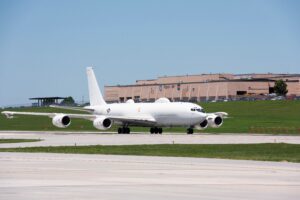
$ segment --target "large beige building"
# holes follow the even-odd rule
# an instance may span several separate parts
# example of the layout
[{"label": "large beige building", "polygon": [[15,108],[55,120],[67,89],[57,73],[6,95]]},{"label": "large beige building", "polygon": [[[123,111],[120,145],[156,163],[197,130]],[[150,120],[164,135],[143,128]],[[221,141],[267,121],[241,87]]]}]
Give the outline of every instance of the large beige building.
[{"label": "large beige building", "polygon": [[254,97],[263,96],[274,93],[274,84],[275,80],[282,79],[288,84],[288,95],[293,95],[300,96],[300,74],[240,74],[236,75],[232,74],[202,74],[200,75],[170,76],[158,77],[157,79],[149,80],[137,80],[136,84],[128,85],[105,86],[105,99],[109,102],[123,102],[129,99],[133,99],[136,101],[154,101],[160,97],[164,97],[168,98],[172,101],[204,101],[211,100],[230,99],[245,96],[252,96]]}]

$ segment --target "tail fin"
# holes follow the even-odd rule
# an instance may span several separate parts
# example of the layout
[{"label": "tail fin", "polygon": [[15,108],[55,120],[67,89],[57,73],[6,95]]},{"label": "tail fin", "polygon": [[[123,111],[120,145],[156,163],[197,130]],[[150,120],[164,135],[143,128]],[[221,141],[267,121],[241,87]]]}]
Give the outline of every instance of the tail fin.
[{"label": "tail fin", "polygon": [[104,100],[98,85],[94,72],[92,67],[87,67],[86,71],[87,73],[88,82],[89,96],[90,102],[90,106],[103,105],[107,104],[106,103]]}]

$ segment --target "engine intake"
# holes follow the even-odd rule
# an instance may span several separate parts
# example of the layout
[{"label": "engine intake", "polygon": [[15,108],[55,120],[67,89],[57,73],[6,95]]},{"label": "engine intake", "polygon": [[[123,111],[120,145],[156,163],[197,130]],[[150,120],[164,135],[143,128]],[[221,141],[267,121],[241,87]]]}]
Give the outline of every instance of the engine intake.
[{"label": "engine intake", "polygon": [[223,120],[221,116],[217,115],[212,115],[207,118],[208,120],[208,125],[213,128],[217,128],[221,126],[223,124]]},{"label": "engine intake", "polygon": [[110,128],[111,128],[112,124],[112,122],[109,118],[101,117],[97,117],[93,122],[93,126],[97,129],[102,130],[106,130]]},{"label": "engine intake", "polygon": [[206,129],[208,126],[208,121],[206,118],[205,120],[200,123],[200,124],[195,126],[196,129],[201,130]]},{"label": "engine intake", "polygon": [[68,127],[71,123],[71,120],[69,116],[63,114],[59,114],[55,116],[54,116],[52,120],[53,125],[59,128],[64,128]]}]

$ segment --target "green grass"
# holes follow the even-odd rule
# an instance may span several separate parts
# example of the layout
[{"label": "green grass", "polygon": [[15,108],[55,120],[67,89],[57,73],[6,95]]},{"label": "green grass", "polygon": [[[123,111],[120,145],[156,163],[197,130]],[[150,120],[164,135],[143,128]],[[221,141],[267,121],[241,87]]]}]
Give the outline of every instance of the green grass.
[{"label": "green grass", "polygon": [[226,119],[222,127],[218,129],[208,129],[204,132],[227,133],[257,133],[290,134],[300,134],[300,101],[249,101],[251,102],[244,101],[241,102],[227,102],[213,103],[203,104],[203,106],[208,112],[223,111],[228,112],[230,118]]},{"label": "green grass", "polygon": [[71,146],[49,147],[34,147],[20,148],[0,149],[1,152],[35,152],[58,153],[93,154],[106,154],[123,155],[158,156],[190,157],[215,158],[229,159],[248,160],[271,161],[277,161],[300,162],[300,145],[296,144],[274,143],[269,143],[265,144],[169,144],[147,145],[131,145],[109,146],[103,146],[99,145],[93,146]]},{"label": "green grass", "polygon": [[[229,118],[225,120],[223,126],[217,129],[209,128],[203,131],[195,131],[197,132],[220,133],[261,133],[284,134],[300,134],[300,101],[242,101],[238,102],[228,102],[206,103],[199,103],[208,112],[224,111],[229,113]],[[46,117],[32,116],[16,116],[14,119],[10,120],[1,115],[0,118],[0,130],[43,130],[48,131],[55,130],[78,131],[99,131],[94,128],[91,121],[78,119],[72,119],[72,124],[67,129],[60,129],[53,126],[50,118]],[[22,108],[20,109],[12,109],[19,111],[46,112],[59,112],[80,113],[76,111],[70,111],[52,108]],[[185,128],[175,127],[173,128],[165,128],[163,132],[186,132]],[[148,128],[136,127],[131,127],[131,131],[144,131],[148,132]],[[113,126],[109,131],[116,131],[117,127]]]},{"label": "green grass", "polygon": [[5,143],[18,143],[29,142],[33,142],[42,141],[39,139],[0,139],[0,144]]}]

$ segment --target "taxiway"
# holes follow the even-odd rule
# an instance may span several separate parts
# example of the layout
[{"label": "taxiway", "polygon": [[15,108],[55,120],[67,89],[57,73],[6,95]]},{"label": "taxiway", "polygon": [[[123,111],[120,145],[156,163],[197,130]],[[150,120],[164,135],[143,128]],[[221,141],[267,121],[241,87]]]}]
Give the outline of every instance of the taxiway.
[{"label": "taxiway", "polygon": [[157,134],[152,135],[148,133],[130,134],[129,135],[125,134],[99,133],[85,132],[87,133],[71,132],[54,132],[10,131],[0,131],[0,138],[13,138],[36,139],[41,139],[42,141],[37,142],[0,144],[0,148],[20,147],[43,146],[62,146],[85,145],[120,145],[143,144],[170,144],[174,143],[179,144],[232,144],[263,143],[289,143],[300,144],[300,136],[271,135],[245,134],[196,134],[192,135],[180,134],[165,134],[161,135]]},{"label": "taxiway", "polygon": [[216,159],[188,158],[157,157],[129,156],[94,155],[54,154],[44,153],[0,153],[0,199],[10,200],[23,199],[66,199],[108,199],[112,200],[127,199],[170,199],[174,200],[181,199],[225,199],[229,200],[242,199],[281,199],[295,200],[300,198],[300,164],[289,163],[226,160]]}]

